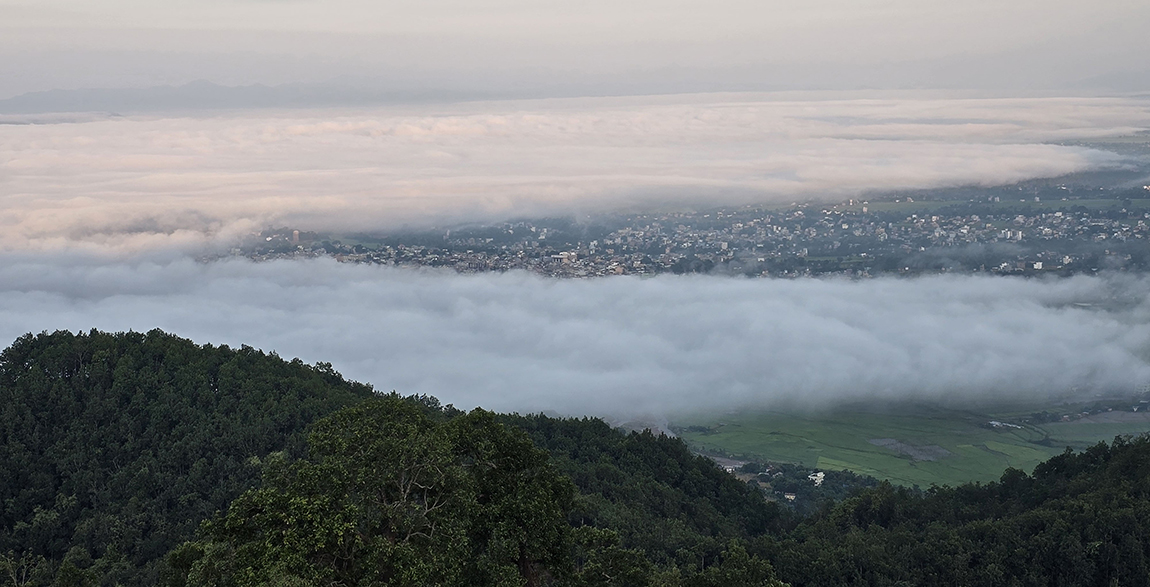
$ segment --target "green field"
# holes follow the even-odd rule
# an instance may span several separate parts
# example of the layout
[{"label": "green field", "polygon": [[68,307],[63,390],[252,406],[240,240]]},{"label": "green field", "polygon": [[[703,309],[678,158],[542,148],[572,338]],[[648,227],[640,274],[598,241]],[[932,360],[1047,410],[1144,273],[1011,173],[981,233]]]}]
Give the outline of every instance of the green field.
[{"label": "green field", "polygon": [[736,459],[795,463],[814,468],[852,471],[906,485],[959,484],[964,482],[997,480],[1008,466],[1031,472],[1034,466],[1069,447],[1079,449],[1122,434],[1137,434],[1150,431],[1150,413],[1109,412],[1070,421],[995,428],[986,425],[992,420],[1021,422],[1014,415],[991,411],[970,411],[936,407],[916,406],[891,409],[859,407],[820,413],[750,412],[706,418],[683,419],[673,422],[673,427],[695,450]]}]

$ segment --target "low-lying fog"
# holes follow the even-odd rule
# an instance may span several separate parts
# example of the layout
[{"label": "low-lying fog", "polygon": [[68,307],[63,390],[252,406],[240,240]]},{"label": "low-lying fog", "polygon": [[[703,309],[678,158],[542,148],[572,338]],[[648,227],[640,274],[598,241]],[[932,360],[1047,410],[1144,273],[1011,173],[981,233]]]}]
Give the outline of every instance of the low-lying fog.
[{"label": "low-lying fog", "polygon": [[863,280],[760,280],[709,276],[554,280],[521,273],[472,275],[341,264],[331,260],[254,263],[240,260],[203,264],[184,259],[160,262],[106,262],[78,256],[8,255],[0,261],[0,338],[9,341],[26,332],[59,329],[148,330],[156,327],[205,343],[245,344],[309,362],[328,361],[349,377],[371,383],[381,390],[431,394],[462,407],[622,416],[669,414],[686,410],[748,408],[790,404],[814,406],[861,398],[970,400],[1133,389],[1150,381],[1150,278],[1120,275],[1053,280],[949,276]]},{"label": "low-lying fog", "polygon": [[35,115],[0,118],[0,250],[110,250],[129,253],[159,248],[226,247],[239,236],[271,226],[291,225],[304,230],[374,230],[457,222],[677,206],[710,206],[802,200],[840,201],[873,190],[1007,184],[1028,179],[1127,166],[1130,162],[1113,152],[1058,142],[1132,133],[1150,127],[1150,101],[1144,98],[970,98],[907,92],[864,95],[831,92],[816,94],[722,94],[512,101],[347,110],[241,111],[217,115],[177,116]]},{"label": "low-lying fog", "polygon": [[256,264],[240,260],[198,264],[189,257],[227,247],[249,232],[286,224],[304,230],[372,229],[628,209],[845,199],[876,190],[995,184],[1131,165],[1124,156],[1080,144],[1090,138],[1129,134],[1150,127],[1150,102],[1143,98],[971,98],[918,93],[824,94],[721,94],[422,105],[358,110],[239,111],[208,116],[37,115],[0,117],[0,339],[52,329],[166,330],[207,343],[246,344],[311,362],[329,361],[349,377],[405,393],[430,393],[457,404],[506,410],[635,415],[790,404],[816,405],[856,398],[993,398],[1132,389],[1150,380],[1150,278],[1120,276],[1043,281],[984,277],[780,281],[701,276],[556,281],[520,273],[473,275],[343,265],[327,260]]}]

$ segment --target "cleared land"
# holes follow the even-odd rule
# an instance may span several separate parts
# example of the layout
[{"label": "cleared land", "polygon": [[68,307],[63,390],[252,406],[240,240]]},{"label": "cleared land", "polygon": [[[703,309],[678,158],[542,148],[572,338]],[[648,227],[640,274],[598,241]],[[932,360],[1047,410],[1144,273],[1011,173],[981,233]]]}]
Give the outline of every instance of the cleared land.
[{"label": "cleared land", "polygon": [[988,425],[992,421],[1020,422],[1016,415],[921,406],[882,409],[866,406],[815,414],[769,412],[733,414],[716,417],[677,420],[672,426],[694,449],[737,459],[796,463],[819,469],[848,470],[907,485],[957,484],[969,481],[996,481],[1008,466],[1031,472],[1034,466],[1069,447],[1077,450],[1118,435],[1150,432],[1150,413],[1108,412],[1064,422],[1018,424],[1022,427]]}]

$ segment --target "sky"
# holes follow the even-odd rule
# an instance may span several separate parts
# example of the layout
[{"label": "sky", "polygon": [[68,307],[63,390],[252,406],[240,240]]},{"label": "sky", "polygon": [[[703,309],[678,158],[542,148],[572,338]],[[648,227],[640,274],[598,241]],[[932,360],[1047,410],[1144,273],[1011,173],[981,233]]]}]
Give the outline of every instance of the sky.
[{"label": "sky", "polygon": [[204,80],[225,85],[313,83],[365,85],[408,90],[460,90],[501,95],[599,95],[740,90],[899,88],[972,88],[988,90],[1150,90],[1150,67],[1144,57],[1145,32],[1150,21],[1150,5],[1140,0],[972,0],[965,2],[906,0],[814,0],[806,3],[771,0],[658,1],[458,0],[169,0],[161,3],[142,0],[0,0],[0,98],[53,89],[150,87]]},{"label": "sky", "polygon": [[943,276],[907,279],[781,281],[702,276],[557,281],[521,273],[474,275],[342,265],[330,260],[263,263],[194,260],[262,229],[287,225],[304,230],[393,230],[530,217],[806,201],[836,202],[886,191],[1010,183],[1091,171],[1145,169],[1146,163],[1083,142],[1150,130],[1150,68],[1145,51],[1150,5],[1143,0],[780,1],[334,0],[0,0],[0,340],[53,329],[168,330],[204,343],[247,344],[311,362],[328,361],[351,377],[403,393],[429,393],[464,407],[636,416],[786,405],[815,407],[867,398],[961,401],[1133,388],[1150,381],[1150,288],[1144,277],[1108,275],[1057,280]]}]

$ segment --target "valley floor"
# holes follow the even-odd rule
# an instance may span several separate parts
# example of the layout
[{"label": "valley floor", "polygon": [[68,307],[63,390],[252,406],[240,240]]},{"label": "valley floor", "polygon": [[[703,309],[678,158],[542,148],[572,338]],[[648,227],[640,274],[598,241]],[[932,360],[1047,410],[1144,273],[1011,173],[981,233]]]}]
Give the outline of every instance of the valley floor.
[{"label": "valley floor", "polygon": [[897,407],[856,406],[823,413],[751,412],[680,420],[673,423],[674,430],[699,452],[740,460],[793,463],[816,469],[847,470],[904,485],[955,485],[967,482],[997,480],[1008,466],[1030,472],[1037,464],[1064,451],[1068,447],[1078,450],[1120,435],[1150,432],[1150,412],[1104,407],[1091,415],[1083,405],[1065,405],[978,411],[926,406]]}]

